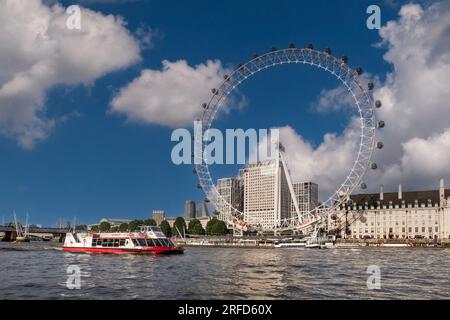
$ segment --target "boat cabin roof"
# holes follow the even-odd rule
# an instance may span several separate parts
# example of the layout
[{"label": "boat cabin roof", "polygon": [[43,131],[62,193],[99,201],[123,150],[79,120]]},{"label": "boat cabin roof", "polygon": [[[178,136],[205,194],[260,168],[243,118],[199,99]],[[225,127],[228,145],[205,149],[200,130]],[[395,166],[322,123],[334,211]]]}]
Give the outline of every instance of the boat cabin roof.
[{"label": "boat cabin roof", "polygon": [[156,226],[140,226],[134,231],[137,232],[162,232],[161,228]]}]

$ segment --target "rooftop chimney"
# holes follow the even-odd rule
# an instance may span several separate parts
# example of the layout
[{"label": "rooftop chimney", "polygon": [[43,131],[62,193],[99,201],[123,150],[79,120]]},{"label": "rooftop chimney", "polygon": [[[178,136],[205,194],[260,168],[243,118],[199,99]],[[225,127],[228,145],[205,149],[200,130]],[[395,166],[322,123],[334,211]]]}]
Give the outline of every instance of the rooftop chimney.
[{"label": "rooftop chimney", "polygon": [[401,200],[402,198],[402,186],[403,185],[399,184],[398,195],[398,199]]},{"label": "rooftop chimney", "polygon": [[379,195],[380,201],[382,201],[384,200],[384,188],[382,184],[380,187],[380,197]]}]

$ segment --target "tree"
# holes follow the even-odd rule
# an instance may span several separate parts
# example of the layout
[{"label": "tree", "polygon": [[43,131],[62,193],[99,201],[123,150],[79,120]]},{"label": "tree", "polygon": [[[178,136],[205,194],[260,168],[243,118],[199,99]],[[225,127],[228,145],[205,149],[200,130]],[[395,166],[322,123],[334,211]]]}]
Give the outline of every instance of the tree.
[{"label": "tree", "polygon": [[175,235],[179,235],[180,232],[182,236],[185,231],[187,230],[185,221],[183,217],[177,217],[175,220],[173,227],[173,234]]},{"label": "tree", "polygon": [[211,232],[211,234],[216,235],[224,235],[228,233],[228,230],[224,221],[218,220],[217,220],[212,227]]},{"label": "tree", "polygon": [[128,231],[129,227],[129,224],[127,223],[124,223],[120,224],[119,228],[118,228],[120,232],[124,232]]},{"label": "tree", "polygon": [[87,226],[85,225],[76,225],[75,229],[78,231],[85,231],[87,230]]},{"label": "tree", "polygon": [[206,228],[206,233],[209,235],[224,235],[228,233],[228,228],[227,230],[226,225],[223,221],[216,219],[218,218],[214,218],[209,221],[208,222]]},{"label": "tree", "polygon": [[94,225],[91,227],[91,231],[95,232],[99,232],[99,226],[98,225]]},{"label": "tree", "polygon": [[141,220],[134,220],[129,223],[129,225],[128,230],[132,232],[136,230],[139,226],[143,225],[143,221]]},{"label": "tree", "polygon": [[109,222],[105,221],[104,221],[100,223],[99,227],[99,231],[102,232],[108,232],[111,228],[111,226]]},{"label": "tree", "polygon": [[172,235],[172,231],[169,223],[165,220],[163,220],[160,225],[160,227],[162,231],[165,235],[167,237],[171,237]]},{"label": "tree", "polygon": [[143,221],[143,225],[150,226],[157,226],[157,224],[155,220],[153,219],[147,219]]},{"label": "tree", "polygon": [[188,233],[191,234],[196,235],[200,235],[205,234],[205,231],[201,223],[198,219],[191,219],[188,226]]},{"label": "tree", "polygon": [[108,231],[113,232],[119,232],[119,226],[114,226]]}]

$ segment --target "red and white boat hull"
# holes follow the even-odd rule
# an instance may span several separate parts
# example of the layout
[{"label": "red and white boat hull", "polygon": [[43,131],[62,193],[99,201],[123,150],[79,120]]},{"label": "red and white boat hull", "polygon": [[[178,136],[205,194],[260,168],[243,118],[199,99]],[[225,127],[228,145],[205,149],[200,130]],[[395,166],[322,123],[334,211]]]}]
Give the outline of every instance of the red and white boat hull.
[{"label": "red and white boat hull", "polygon": [[159,227],[143,226],[139,232],[121,233],[83,233],[77,234],[67,233],[63,248],[63,251],[75,253],[122,254],[183,254],[184,248],[177,246],[161,232]]}]

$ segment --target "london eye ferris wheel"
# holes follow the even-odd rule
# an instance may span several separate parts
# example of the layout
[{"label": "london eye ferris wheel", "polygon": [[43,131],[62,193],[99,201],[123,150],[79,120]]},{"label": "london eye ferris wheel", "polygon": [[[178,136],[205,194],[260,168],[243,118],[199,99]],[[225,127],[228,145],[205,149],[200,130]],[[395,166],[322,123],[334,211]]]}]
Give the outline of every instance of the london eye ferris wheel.
[{"label": "london eye ferris wheel", "polygon": [[[367,169],[377,169],[377,164],[372,162],[372,156],[376,148],[383,149],[383,143],[376,140],[376,130],[385,126],[385,122],[376,120],[375,108],[381,108],[382,102],[373,100],[370,92],[374,87],[373,82],[364,85],[360,77],[363,71],[360,67],[353,69],[348,66],[348,58],[344,56],[337,58],[332,55],[331,49],[327,48],[323,51],[315,50],[311,43],[305,48],[296,48],[294,44],[290,44],[288,48],[282,49],[271,48],[269,52],[260,55],[256,53],[250,61],[240,65],[230,74],[225,76],[221,85],[211,90],[212,95],[208,103],[202,105],[203,111],[201,122],[203,131],[210,129],[219,111],[224,105],[231,93],[243,82],[251,78],[257,73],[266,69],[286,64],[306,64],[325,71],[335,77],[348,91],[352,98],[359,115],[360,130],[359,149],[352,167],[344,180],[337,189],[328,199],[309,211],[300,213],[296,205],[296,213],[289,218],[282,221],[280,225],[276,226],[276,231],[294,230],[299,231],[304,230],[320,223],[323,219],[326,213],[340,206],[349,199],[350,194],[359,186],[364,189],[368,186],[362,181]],[[246,221],[244,213],[227,202],[218,191],[211,177],[205,154],[202,152],[193,156],[199,159],[194,170],[197,174],[199,179],[199,187],[203,189],[207,198],[217,206],[227,206],[226,222],[241,230],[274,231],[274,227],[267,229],[258,224],[251,224]],[[195,142],[203,145],[197,150],[205,150],[206,142],[202,139]],[[284,165],[284,160],[281,155],[281,160]]]}]

